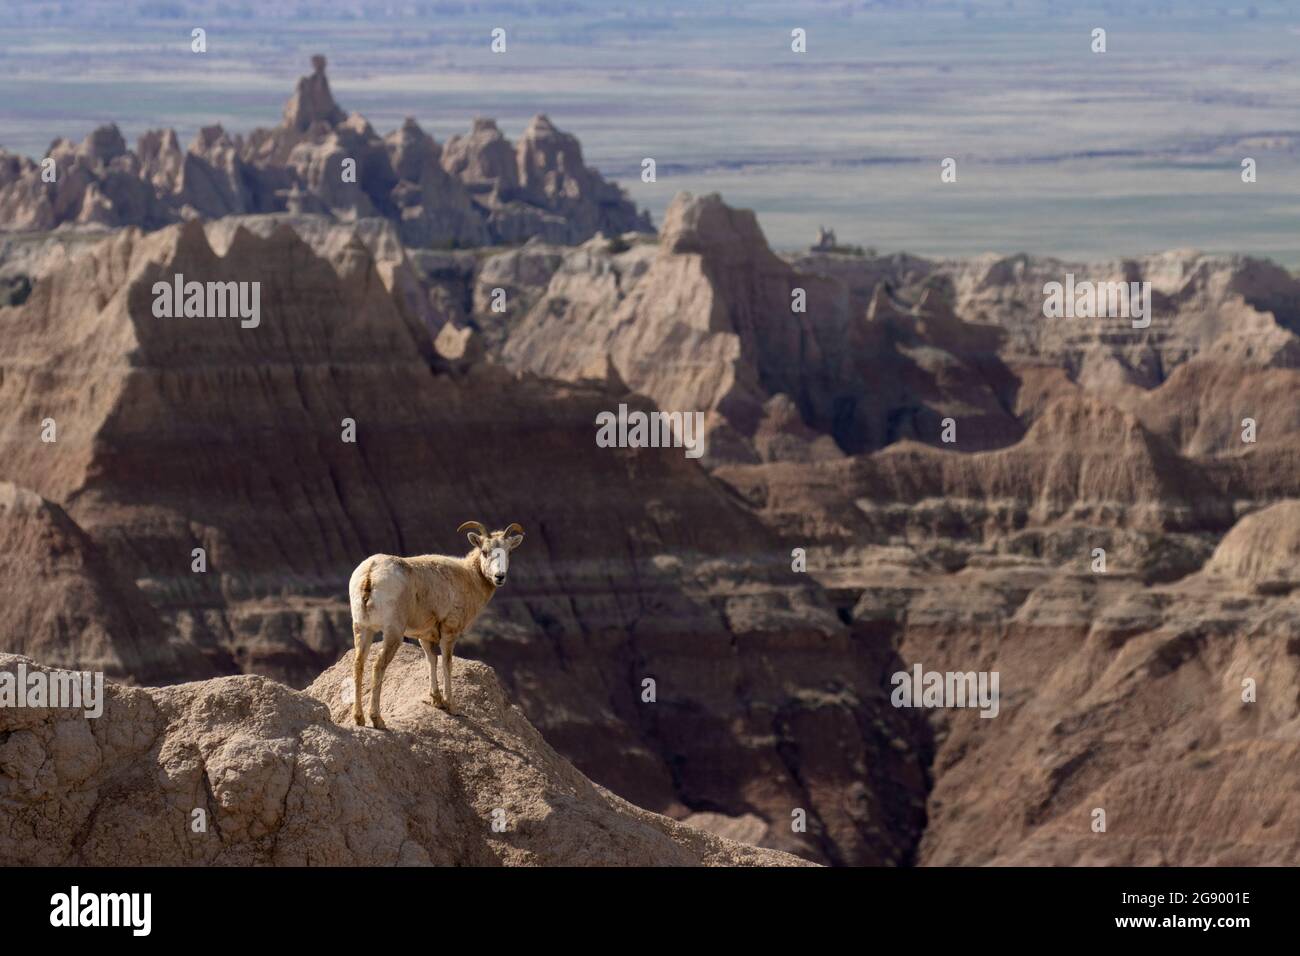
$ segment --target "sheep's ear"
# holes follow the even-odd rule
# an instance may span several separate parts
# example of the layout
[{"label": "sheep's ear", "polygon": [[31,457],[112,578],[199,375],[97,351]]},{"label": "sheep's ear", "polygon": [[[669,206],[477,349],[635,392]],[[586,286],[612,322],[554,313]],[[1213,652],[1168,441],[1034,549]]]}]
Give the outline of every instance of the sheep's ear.
[{"label": "sheep's ear", "polygon": [[467,537],[472,546],[476,548],[481,547],[482,541],[482,536],[475,532],[468,532]]},{"label": "sheep's ear", "polygon": [[509,550],[513,550],[519,546],[522,542],[524,535],[520,533],[511,536],[504,539],[504,542],[507,546]]}]

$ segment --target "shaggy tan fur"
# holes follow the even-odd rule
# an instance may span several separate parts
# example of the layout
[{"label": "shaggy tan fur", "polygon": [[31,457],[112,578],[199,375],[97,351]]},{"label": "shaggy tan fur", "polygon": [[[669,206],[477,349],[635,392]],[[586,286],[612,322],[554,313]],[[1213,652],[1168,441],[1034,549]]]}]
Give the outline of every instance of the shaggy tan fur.
[{"label": "shaggy tan fur", "polygon": [[[370,713],[372,726],[382,729],[381,698],[384,672],[405,635],[419,640],[429,665],[430,699],[433,704],[454,714],[452,694],[452,658],[454,645],[505,580],[509,553],[523,541],[522,528],[517,524],[489,534],[479,522],[465,522],[459,530],[471,529],[467,536],[474,548],[462,558],[432,554],[406,558],[382,554],[369,557],[353,571],[349,586],[354,638],[354,720],[363,726],[362,693],[365,661],[375,633],[382,632],[383,642],[373,667]],[[437,678],[437,649],[441,649],[444,691],[440,693]]]}]

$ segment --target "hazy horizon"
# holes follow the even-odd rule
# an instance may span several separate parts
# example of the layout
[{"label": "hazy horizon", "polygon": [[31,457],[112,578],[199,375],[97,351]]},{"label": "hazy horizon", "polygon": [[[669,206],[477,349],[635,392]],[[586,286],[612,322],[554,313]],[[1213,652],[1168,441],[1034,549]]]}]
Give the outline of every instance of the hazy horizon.
[{"label": "hazy horizon", "polygon": [[[512,140],[538,111],[581,140],[587,162],[622,184],[657,223],[675,192],[720,192],[731,205],[754,209],[771,244],[782,251],[807,247],[820,224],[834,228],[841,243],[942,258],[1023,252],[1089,261],[1182,248],[1266,256],[1299,267],[1300,125],[1293,120],[1300,95],[1300,12],[1278,2],[1072,5],[1032,2],[800,4],[665,4],[647,14],[583,0],[560,5],[421,3],[347,6],[289,3],[204,5],[154,0],[123,10],[110,3],[0,4],[13,28],[0,37],[0,147],[38,158],[58,136],[80,142],[95,126],[116,121],[131,145],[147,129],[172,126],[186,145],[201,126],[219,122],[233,133],[273,124],[313,52],[327,55],[332,89],[343,110],[361,112],[382,135],[411,114],[440,142],[466,130],[475,115],[494,116]],[[198,25],[208,32],[208,53],[190,53],[189,30]],[[507,29],[507,54],[488,51],[490,30]],[[939,162],[957,159],[957,183],[940,184]],[[1092,27],[1107,29],[1107,53],[1090,52]],[[791,53],[790,30],[807,30],[808,53]],[[1240,181],[1244,155],[1258,161],[1258,182]],[[639,181],[644,156],[657,162],[658,182]]]}]

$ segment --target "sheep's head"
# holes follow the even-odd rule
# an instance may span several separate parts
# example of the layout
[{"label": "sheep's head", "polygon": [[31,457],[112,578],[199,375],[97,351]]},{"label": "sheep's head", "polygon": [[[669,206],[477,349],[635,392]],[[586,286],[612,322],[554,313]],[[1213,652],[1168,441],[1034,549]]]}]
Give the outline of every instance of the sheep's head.
[{"label": "sheep's head", "polygon": [[468,521],[459,526],[458,531],[467,532],[467,538],[475,549],[479,568],[484,577],[496,588],[505,584],[509,563],[509,552],[517,548],[523,539],[523,528],[517,523],[513,523],[503,530],[490,533],[480,522]]}]

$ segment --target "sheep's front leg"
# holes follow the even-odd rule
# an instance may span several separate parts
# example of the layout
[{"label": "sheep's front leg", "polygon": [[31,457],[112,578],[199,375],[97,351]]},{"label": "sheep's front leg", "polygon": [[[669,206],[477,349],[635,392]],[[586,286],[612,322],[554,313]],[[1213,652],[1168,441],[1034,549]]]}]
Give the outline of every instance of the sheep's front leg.
[{"label": "sheep's front leg", "polygon": [[392,658],[400,647],[403,633],[401,627],[384,627],[382,647],[374,664],[370,710],[371,724],[378,729],[386,729],[381,713],[381,696],[384,673]]},{"label": "sheep's front leg", "polygon": [[364,670],[368,652],[372,640],[373,632],[354,623],[353,627],[354,635],[354,701],[353,714],[355,723],[364,727],[365,722],[362,704],[364,675]]},{"label": "sheep's front leg", "polygon": [[429,640],[421,640],[420,642],[428,663],[430,688],[430,701],[434,706],[445,709],[446,703],[437,683],[437,672],[438,652],[436,642]]},{"label": "sheep's front leg", "polygon": [[445,695],[446,712],[450,714],[456,714],[453,703],[452,680],[452,665],[454,640],[445,638],[441,641]]}]

